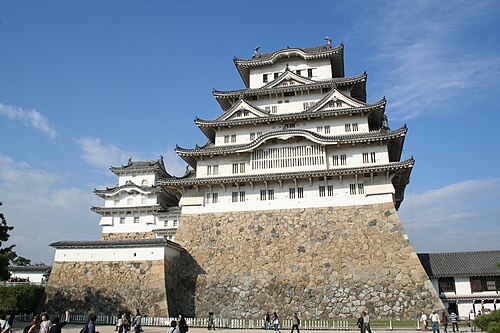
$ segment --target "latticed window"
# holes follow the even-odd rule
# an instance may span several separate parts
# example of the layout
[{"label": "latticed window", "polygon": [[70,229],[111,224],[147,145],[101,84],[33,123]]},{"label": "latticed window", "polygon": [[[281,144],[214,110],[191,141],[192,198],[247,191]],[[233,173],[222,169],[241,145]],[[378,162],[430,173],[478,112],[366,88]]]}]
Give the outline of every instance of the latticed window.
[{"label": "latticed window", "polygon": [[325,195],[325,186],[319,186],[319,195],[320,197],[324,197]]},{"label": "latticed window", "polygon": [[289,197],[290,199],[294,199],[295,197],[295,188],[289,188]]},{"label": "latticed window", "polygon": [[298,187],[297,190],[297,197],[299,198],[303,198],[303,189],[302,187]]},{"label": "latticed window", "polygon": [[218,193],[212,193],[212,203],[218,203]]},{"label": "latticed window", "polygon": [[269,189],[268,192],[268,200],[272,200],[276,199],[274,197],[274,189]]},{"label": "latticed window", "polygon": [[353,123],[352,126],[352,131],[358,131],[358,123]]},{"label": "latticed window", "polygon": [[328,125],[324,127],[324,133],[326,134],[330,134],[330,126]]},{"label": "latticed window", "polygon": [[234,135],[231,135],[231,141],[232,143],[236,142],[236,134],[232,134]]},{"label": "latticed window", "polygon": [[232,167],[233,174],[234,174],[238,173],[239,167],[238,163],[233,163],[233,169]]},{"label": "latticed window", "polygon": [[369,155],[370,154],[366,153],[361,154],[363,155],[363,163],[368,163],[369,161]]},{"label": "latticed window", "polygon": [[277,106],[275,105],[271,107],[271,113],[277,113]]},{"label": "latticed window", "polygon": [[245,173],[245,163],[240,163],[240,173]]},{"label": "latticed window", "polygon": [[453,277],[448,277],[444,278],[440,278],[438,279],[439,293],[446,292],[455,292],[455,281]]},{"label": "latticed window", "polygon": [[263,201],[267,200],[267,191],[265,190],[261,190],[260,193],[260,200]]},{"label": "latticed window", "polygon": [[356,195],[356,184],[350,184],[350,195]]},{"label": "latticed window", "polygon": [[351,124],[345,124],[345,132],[351,132]]},{"label": "latticed window", "polygon": [[346,159],[346,155],[340,155],[341,165],[345,165],[347,164],[346,161],[347,161]]},{"label": "latticed window", "polygon": [[334,166],[338,166],[339,164],[339,155],[333,155],[332,158],[333,158],[332,161],[332,165]]},{"label": "latticed window", "polygon": [[232,192],[232,202],[238,202],[238,192]]},{"label": "latticed window", "polygon": [[259,149],[252,152],[251,163],[252,169],[257,169],[292,168],[297,167],[323,165],[324,163],[324,157],[325,147],[318,145],[312,145],[306,146],[285,147],[277,148]]},{"label": "latticed window", "polygon": [[471,289],[472,292],[491,291],[496,291],[500,289],[500,277],[470,277]]},{"label": "latticed window", "polygon": [[255,140],[255,133],[250,133],[250,139],[251,141]]},{"label": "latticed window", "polygon": [[212,167],[213,166],[209,165],[207,167],[207,175],[211,175],[212,173]]},{"label": "latticed window", "polygon": [[358,183],[358,194],[364,194],[364,184],[362,183]]},{"label": "latticed window", "polygon": [[374,163],[376,162],[376,153],[374,152],[372,152],[370,153],[371,157],[371,162]]},{"label": "latticed window", "polygon": [[229,143],[230,137],[229,135],[225,135],[224,138],[224,143]]},{"label": "latticed window", "polygon": [[245,191],[240,191],[239,194],[239,198],[240,202],[244,202],[245,200]]},{"label": "latticed window", "polygon": [[329,185],[327,186],[328,196],[333,196],[334,190],[333,185]]}]

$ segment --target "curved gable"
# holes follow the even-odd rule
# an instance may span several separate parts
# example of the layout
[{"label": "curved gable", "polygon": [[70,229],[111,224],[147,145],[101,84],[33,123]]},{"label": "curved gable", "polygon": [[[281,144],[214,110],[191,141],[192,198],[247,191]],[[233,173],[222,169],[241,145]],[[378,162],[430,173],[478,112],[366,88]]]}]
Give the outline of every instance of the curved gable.
[{"label": "curved gable", "polygon": [[247,101],[241,99],[233,105],[229,110],[215,120],[229,120],[242,116],[236,113],[241,112],[248,111],[249,115],[244,118],[261,117],[268,117],[269,113],[251,104]]}]

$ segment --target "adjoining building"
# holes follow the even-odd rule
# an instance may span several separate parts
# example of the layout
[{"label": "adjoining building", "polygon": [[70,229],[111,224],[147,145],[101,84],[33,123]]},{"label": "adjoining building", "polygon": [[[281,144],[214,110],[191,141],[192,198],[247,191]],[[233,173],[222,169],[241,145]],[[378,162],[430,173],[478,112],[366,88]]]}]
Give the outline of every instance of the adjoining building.
[{"label": "adjoining building", "polygon": [[[262,54],[257,47],[251,59],[233,59],[245,87],[235,91],[212,91],[221,108],[220,115],[211,120],[195,119],[195,123],[208,139],[206,144],[192,148],[176,148],[177,154],[191,167],[183,177],[173,177],[167,173],[163,161],[131,162],[121,167],[110,169],[120,178],[117,186],[94,192],[105,200],[104,206],[91,208],[102,216],[103,240],[91,242],[59,242],[52,244],[56,249],[56,259],[49,287],[53,290],[72,290],[73,294],[86,287],[100,288],[101,292],[134,300],[152,291],[142,292],[139,281],[155,271],[165,275],[160,295],[151,305],[146,301],[149,315],[174,315],[182,312],[190,316],[203,316],[212,311],[223,317],[260,318],[265,310],[289,313],[297,311],[308,318],[352,318],[365,308],[375,317],[411,318],[421,312],[442,309],[443,305],[424,270],[402,226],[397,214],[414,162],[413,158],[402,159],[402,150],[407,131],[406,125],[394,130],[389,127],[385,97],[372,104],[366,101],[366,73],[349,77],[344,74],[344,44],[333,47],[327,38],[327,44],[308,48],[286,48]],[[120,276],[132,267],[139,277],[130,279]],[[79,282],[74,276],[82,273],[89,277],[86,282]],[[97,272],[105,272],[96,283],[91,281]],[[116,288],[123,281],[129,288]]]},{"label": "adjoining building", "polygon": [[429,277],[435,289],[439,294],[444,304],[450,313],[454,312],[461,317],[466,317],[472,309],[476,315],[480,311],[483,313],[493,310],[500,309],[500,270],[499,266],[500,260],[500,250],[493,251],[458,252],[446,253],[422,253],[418,254],[419,258]]},{"label": "adjoining building", "polygon": [[9,269],[10,276],[7,284],[13,285],[18,284],[30,284],[41,285],[46,283],[50,274],[51,270],[51,266],[43,265],[28,265],[26,266],[9,266],[8,271]]}]

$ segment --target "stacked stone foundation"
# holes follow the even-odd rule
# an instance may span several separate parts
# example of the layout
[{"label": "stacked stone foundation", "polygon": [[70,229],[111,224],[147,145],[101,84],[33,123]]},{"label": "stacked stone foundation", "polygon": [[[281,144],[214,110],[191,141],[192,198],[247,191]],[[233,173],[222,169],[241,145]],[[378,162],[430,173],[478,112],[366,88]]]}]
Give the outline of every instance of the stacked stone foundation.
[{"label": "stacked stone foundation", "polygon": [[141,309],[142,312],[151,316],[169,316],[168,298],[173,296],[167,293],[169,263],[161,260],[147,261],[132,262],[103,262],[99,261],[75,262],[54,262],[48,285],[46,289],[47,299],[47,309],[53,313],[63,313],[67,309],[77,313],[115,314],[119,311]]},{"label": "stacked stone foundation", "polygon": [[418,313],[444,309],[443,305],[428,278],[408,239],[392,203],[360,206],[196,214],[183,214],[176,239],[191,255],[198,268],[196,272],[184,267],[181,273],[186,278],[194,278],[192,308],[183,311],[199,316],[205,316],[210,310],[225,318],[259,318],[267,311],[276,311],[287,317],[293,312],[300,312],[304,318],[355,318],[363,310],[367,310],[375,318],[415,318]]}]

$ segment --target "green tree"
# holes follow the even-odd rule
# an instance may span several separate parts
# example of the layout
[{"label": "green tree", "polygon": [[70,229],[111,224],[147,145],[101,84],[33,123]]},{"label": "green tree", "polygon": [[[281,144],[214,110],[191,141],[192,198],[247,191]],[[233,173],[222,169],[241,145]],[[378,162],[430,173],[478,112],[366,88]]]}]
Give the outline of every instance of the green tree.
[{"label": "green tree", "polygon": [[22,256],[18,256],[12,260],[11,263],[12,265],[19,266],[28,266],[31,264],[31,260],[23,257]]},{"label": "green tree", "polygon": [[497,310],[493,311],[488,314],[484,314],[477,317],[474,321],[474,322],[480,329],[488,332],[489,333],[500,333],[500,310]]},{"label": "green tree", "polygon": [[[9,246],[2,249],[2,244],[8,240],[10,236],[9,232],[15,227],[7,225],[7,221],[3,213],[0,211],[0,280],[7,280],[10,276],[8,269],[9,263],[16,257],[16,253],[13,250],[14,245]],[[0,206],[3,204],[0,202]]]}]

